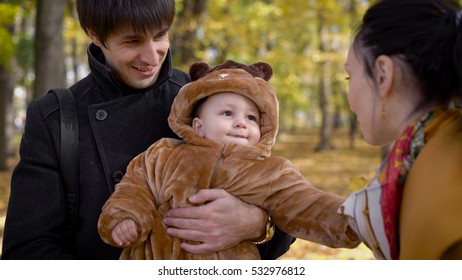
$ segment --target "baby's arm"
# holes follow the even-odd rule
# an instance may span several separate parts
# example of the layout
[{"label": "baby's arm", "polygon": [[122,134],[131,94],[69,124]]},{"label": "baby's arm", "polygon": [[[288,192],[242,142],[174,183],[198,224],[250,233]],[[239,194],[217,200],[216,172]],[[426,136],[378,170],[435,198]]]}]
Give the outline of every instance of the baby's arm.
[{"label": "baby's arm", "polygon": [[[147,160],[145,154],[141,154],[131,161],[121,182],[116,185],[114,193],[109,198],[103,207],[98,223],[98,230],[101,237],[105,242],[113,246],[121,246],[121,242],[125,248],[128,240],[131,247],[143,242],[152,230],[154,225],[154,216],[156,209],[156,201],[150,189],[148,179]],[[135,234],[129,233],[128,229],[122,230],[124,225],[126,226],[127,219],[136,224]],[[114,238],[116,235],[119,239]]]},{"label": "baby's arm", "polygon": [[[126,241],[130,241],[130,247],[137,246],[146,240],[151,233],[155,225],[161,218],[157,208],[159,205],[159,182],[162,180],[157,177],[162,175],[162,169],[165,164],[156,165],[158,159],[165,161],[171,147],[178,143],[178,140],[168,139],[164,138],[154,144],[143,153],[134,158],[129,164],[126,173],[121,182],[116,185],[115,190],[103,207],[98,223],[98,230],[103,241],[113,246],[121,246],[120,243]],[[122,227],[121,223],[125,224],[128,219],[136,225],[128,235],[116,231],[116,227]],[[114,239],[114,231],[119,238],[123,236],[128,239]],[[128,247],[124,243],[123,247]]]},{"label": "baby's arm", "polygon": [[114,242],[121,247],[124,246],[130,246],[132,242],[135,242],[138,238],[139,236],[138,227],[134,220],[128,219],[122,221],[115,226],[113,230],[111,235]]},{"label": "baby's arm", "polygon": [[296,237],[315,242],[331,247],[354,248],[361,242],[355,232],[350,228],[346,219],[341,215],[336,212],[345,199],[335,194],[323,191],[313,186],[301,175],[297,169],[290,161],[286,161],[285,166],[279,176],[272,181],[271,188],[263,206],[266,209],[270,212],[276,225],[286,232]]}]

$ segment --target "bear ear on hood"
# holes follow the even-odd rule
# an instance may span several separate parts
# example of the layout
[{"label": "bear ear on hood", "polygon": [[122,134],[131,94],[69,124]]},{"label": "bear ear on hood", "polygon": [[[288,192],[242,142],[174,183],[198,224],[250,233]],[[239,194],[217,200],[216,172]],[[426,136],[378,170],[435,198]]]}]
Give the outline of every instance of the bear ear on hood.
[{"label": "bear ear on hood", "polygon": [[264,79],[265,81],[269,81],[273,74],[272,67],[268,64],[264,62],[259,62],[249,65],[244,64],[236,62],[231,60],[228,60],[222,64],[216,66],[212,68],[205,62],[197,62],[191,65],[189,71],[192,82],[204,76],[208,73],[224,69],[240,69],[244,70],[250,74],[254,77],[258,77]]},{"label": "bear ear on hood", "polygon": [[269,64],[262,62],[258,62],[249,66],[254,69],[257,73],[258,71],[258,75],[252,75],[258,77],[259,77],[265,80],[265,81],[269,81],[271,78],[273,74],[273,72],[272,68]]},{"label": "bear ear on hood", "polygon": [[189,70],[190,78],[191,76],[191,81],[194,81],[206,75],[211,69],[211,68],[207,63],[203,62],[197,62],[192,64]]}]

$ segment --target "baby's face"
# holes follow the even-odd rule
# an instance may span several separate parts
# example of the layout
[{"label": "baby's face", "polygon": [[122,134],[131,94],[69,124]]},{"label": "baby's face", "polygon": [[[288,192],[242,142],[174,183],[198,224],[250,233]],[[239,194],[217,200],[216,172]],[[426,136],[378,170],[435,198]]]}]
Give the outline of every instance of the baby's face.
[{"label": "baby's face", "polygon": [[210,140],[222,142],[226,144],[231,142],[248,146],[252,146],[258,143],[260,139],[260,113],[256,105],[249,99],[239,94],[226,92],[224,93],[218,93],[208,97],[202,106],[198,117],[193,120],[193,127],[198,134],[203,137]]}]

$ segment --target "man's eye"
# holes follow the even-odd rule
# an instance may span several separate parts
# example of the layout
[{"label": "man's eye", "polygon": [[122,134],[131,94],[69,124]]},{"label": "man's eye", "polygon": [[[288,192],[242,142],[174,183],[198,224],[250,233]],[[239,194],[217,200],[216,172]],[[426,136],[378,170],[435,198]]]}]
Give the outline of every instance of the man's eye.
[{"label": "man's eye", "polygon": [[168,31],[165,31],[161,32],[154,37],[153,39],[156,40],[161,40],[165,38],[166,37],[168,37]]},{"label": "man's eye", "polygon": [[133,39],[125,41],[125,44],[135,44],[139,43],[139,40],[137,39]]}]

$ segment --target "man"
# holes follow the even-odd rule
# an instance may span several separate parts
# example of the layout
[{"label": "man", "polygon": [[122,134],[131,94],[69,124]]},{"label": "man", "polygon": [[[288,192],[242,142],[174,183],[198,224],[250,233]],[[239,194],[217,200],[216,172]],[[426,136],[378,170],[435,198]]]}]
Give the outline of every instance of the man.
[{"label": "man", "polygon": [[[175,14],[174,0],[151,1],[127,0],[109,1],[77,0],[77,6],[80,23],[93,42],[87,50],[91,74],[71,87],[78,108],[79,130],[80,195],[77,227],[71,238],[64,233],[66,219],[65,202],[59,156],[60,123],[58,102],[55,95],[49,94],[31,103],[28,108],[26,125],[20,149],[20,160],[13,173],[10,198],[5,226],[2,259],[117,259],[122,249],[106,245],[98,236],[97,221],[103,205],[114,189],[114,185],[120,181],[130,160],[158,139],[165,137],[178,137],[169,129],[167,121],[171,104],[178,91],[190,79],[186,74],[173,68],[168,33]],[[198,245],[183,244],[182,248],[192,253],[199,254],[221,250],[244,240],[265,240],[268,216],[261,208],[246,204],[222,190],[205,190],[192,197],[190,201],[201,206],[180,209],[170,212],[163,222],[169,227],[168,234],[184,239],[199,241]],[[260,248],[263,258],[275,258],[285,252],[293,239],[282,233]]]}]

